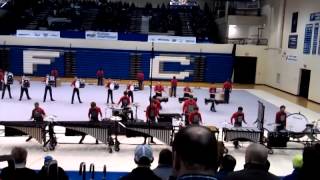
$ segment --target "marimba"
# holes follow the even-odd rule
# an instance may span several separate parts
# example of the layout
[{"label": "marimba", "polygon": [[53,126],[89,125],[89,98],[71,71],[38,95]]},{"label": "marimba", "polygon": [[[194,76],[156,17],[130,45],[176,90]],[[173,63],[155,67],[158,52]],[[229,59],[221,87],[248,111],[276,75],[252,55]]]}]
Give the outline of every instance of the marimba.
[{"label": "marimba", "polygon": [[259,142],[260,140],[260,135],[261,131],[256,128],[242,127],[235,127],[231,128],[223,128],[223,136],[224,141],[236,141],[236,140],[240,141],[244,141]]}]

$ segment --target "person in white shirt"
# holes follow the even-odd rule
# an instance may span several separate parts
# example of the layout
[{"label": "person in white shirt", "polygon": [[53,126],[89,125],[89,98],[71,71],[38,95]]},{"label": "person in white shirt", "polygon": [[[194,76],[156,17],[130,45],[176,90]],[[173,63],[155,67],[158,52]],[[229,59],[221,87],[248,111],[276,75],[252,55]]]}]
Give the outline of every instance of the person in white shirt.
[{"label": "person in white shirt", "polygon": [[19,101],[21,101],[23,96],[23,93],[25,93],[27,97],[28,100],[32,100],[31,99],[29,95],[28,89],[30,86],[30,81],[24,74],[21,78],[20,84],[21,86],[20,96]]},{"label": "person in white shirt", "polygon": [[8,90],[9,95],[10,99],[12,99],[11,92],[10,84],[8,82],[8,73],[6,70],[4,73],[3,79],[1,79],[2,83],[3,83],[2,98],[3,100],[4,98],[4,97],[6,89]]},{"label": "person in white shirt", "polygon": [[76,77],[75,76],[74,80],[71,85],[73,87],[73,91],[71,104],[75,103],[74,102],[74,96],[76,92],[77,94],[77,98],[78,96],[79,103],[83,103],[82,102],[80,98],[80,94],[79,90],[80,86],[80,80]]},{"label": "person in white shirt", "polygon": [[47,91],[49,91],[50,95],[50,97],[51,101],[55,101],[52,96],[52,88],[50,83],[49,82],[49,78],[50,78],[49,74],[47,74],[44,81],[45,83],[45,91],[43,101],[44,103],[46,101]]}]

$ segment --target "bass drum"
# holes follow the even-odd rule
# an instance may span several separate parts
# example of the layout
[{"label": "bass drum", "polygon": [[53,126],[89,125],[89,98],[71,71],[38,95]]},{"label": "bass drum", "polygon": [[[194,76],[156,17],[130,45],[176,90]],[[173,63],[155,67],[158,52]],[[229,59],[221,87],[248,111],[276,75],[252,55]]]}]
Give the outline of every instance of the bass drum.
[{"label": "bass drum", "polygon": [[[303,114],[299,113],[292,113],[294,114],[289,114],[287,117],[287,123],[286,127],[289,132],[299,133],[303,133],[306,128],[307,122],[308,124],[308,119]],[[299,135],[293,135],[293,138],[300,138],[304,136],[303,134]]]}]

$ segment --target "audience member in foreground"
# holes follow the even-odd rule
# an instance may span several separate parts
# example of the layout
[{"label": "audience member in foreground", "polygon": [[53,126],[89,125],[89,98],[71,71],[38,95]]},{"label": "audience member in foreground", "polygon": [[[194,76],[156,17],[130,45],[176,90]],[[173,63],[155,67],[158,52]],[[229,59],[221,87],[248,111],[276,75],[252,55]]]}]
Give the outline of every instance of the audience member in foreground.
[{"label": "audience member in foreground", "polygon": [[191,125],[180,130],[176,135],[173,144],[173,166],[178,180],[213,180],[217,180],[214,177],[217,167],[218,158],[217,155],[217,141],[215,137],[210,129],[200,126],[195,126]]},{"label": "audience member in foreground", "polygon": [[39,171],[38,175],[40,180],[67,180],[69,179],[67,175],[64,170],[60,167],[58,165],[56,160],[55,160],[50,156],[46,156],[44,160],[44,164],[40,171]]},{"label": "audience member in foreground", "polygon": [[161,178],[163,180],[168,180],[169,177],[172,173],[172,152],[168,149],[162,149],[159,155],[159,159],[157,168],[153,170],[155,174]]},{"label": "audience member in foreground", "polygon": [[278,180],[281,179],[272,174],[267,171],[267,167],[268,149],[263,146],[264,145],[258,144],[252,144],[247,147],[245,157],[245,162],[244,169],[243,170],[232,173],[227,176],[226,180]]},{"label": "audience member in foreground", "polygon": [[301,174],[301,170],[303,163],[303,159],[302,155],[296,155],[292,160],[294,171],[289,175],[284,177],[283,180],[297,180],[299,175]]},{"label": "audience member in foreground", "polygon": [[32,170],[26,167],[27,153],[28,155],[27,150],[21,147],[14,147],[11,152],[11,154],[14,160],[15,164],[15,169],[10,169],[7,167],[3,169],[2,169],[0,177],[0,179],[5,180],[24,180],[22,179],[29,180],[36,180],[37,178],[37,174]]},{"label": "audience member in foreground", "polygon": [[314,145],[309,147],[305,147],[303,153],[303,163],[301,171],[298,176],[298,180],[312,180],[319,179],[319,166],[315,164],[319,162],[320,162],[320,144],[316,144]]},{"label": "audience member in foreground", "polygon": [[136,149],[135,150],[135,155],[134,160],[138,167],[134,169],[127,175],[119,179],[122,180],[144,180],[142,179],[149,180],[161,180],[161,178],[154,174],[154,173],[150,168],[151,164],[153,161],[153,154],[152,150],[150,146],[145,144],[143,145],[138,145]]},{"label": "audience member in foreground", "polygon": [[227,175],[233,172],[236,165],[236,160],[233,156],[229,155],[225,155],[222,159],[221,163],[220,168],[215,177],[219,180],[223,180]]}]

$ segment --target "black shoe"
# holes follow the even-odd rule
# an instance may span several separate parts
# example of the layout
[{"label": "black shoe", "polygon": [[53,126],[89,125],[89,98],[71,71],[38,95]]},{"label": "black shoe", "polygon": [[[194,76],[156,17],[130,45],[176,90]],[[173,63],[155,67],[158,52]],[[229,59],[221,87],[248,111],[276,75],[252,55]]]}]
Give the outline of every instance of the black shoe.
[{"label": "black shoe", "polygon": [[74,104],[72,101],[71,104]]},{"label": "black shoe", "polygon": [[95,144],[99,144],[99,141],[97,139]]},{"label": "black shoe", "polygon": [[81,100],[79,103],[83,103]]},{"label": "black shoe", "polygon": [[151,139],[150,144],[157,144],[152,140]]},{"label": "black shoe", "polygon": [[19,101],[22,101],[22,99],[19,99]]},{"label": "black shoe", "polygon": [[31,98],[28,98],[28,100],[31,100]]},{"label": "black shoe", "polygon": [[56,101],[53,99],[51,99],[51,101]]}]

